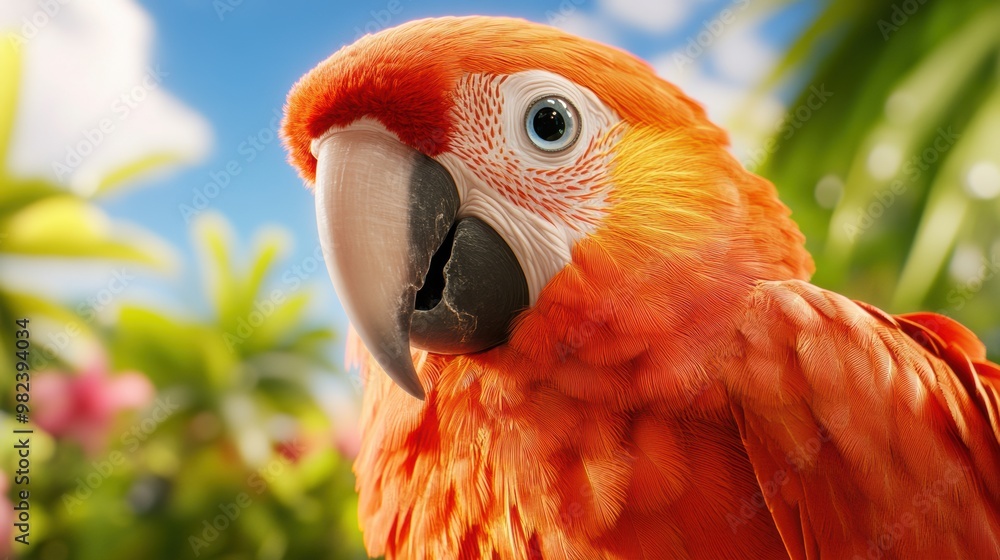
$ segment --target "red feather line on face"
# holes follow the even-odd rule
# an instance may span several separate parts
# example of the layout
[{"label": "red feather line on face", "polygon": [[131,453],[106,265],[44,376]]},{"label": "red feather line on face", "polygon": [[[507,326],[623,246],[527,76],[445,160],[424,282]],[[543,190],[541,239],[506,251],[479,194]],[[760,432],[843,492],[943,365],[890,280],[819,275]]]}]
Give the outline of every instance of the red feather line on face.
[{"label": "red feather line on face", "polygon": [[519,152],[511,149],[512,140],[504,135],[518,131],[504,131],[502,117],[505,106],[510,107],[511,99],[504,99],[501,87],[507,76],[471,74],[460,79],[455,90],[453,112],[455,120],[465,124],[465,128],[455,133],[451,142],[450,153],[464,161],[472,174],[485,186],[526,211],[541,215],[552,223],[579,232],[595,228],[604,217],[605,198],[610,188],[608,165],[613,148],[621,136],[620,130],[609,130],[589,138],[586,147],[574,160],[556,168],[532,167]]},{"label": "red feather line on face", "polygon": [[333,126],[344,126],[365,115],[375,118],[407,144],[432,157],[448,149],[452,126],[449,117],[452,102],[450,97],[458,80],[467,73],[503,75],[533,69],[548,70],[589,88],[629,122],[655,122],[664,128],[702,128],[717,142],[726,143],[726,133],[707,122],[701,107],[681,94],[675,87],[655,77],[647,64],[625,52],[548,27],[518,19],[468,17],[416,21],[361,40],[340,50],[303,77],[293,88],[287,101],[283,135],[291,160],[308,183],[314,182],[316,161],[309,152],[310,141]]}]

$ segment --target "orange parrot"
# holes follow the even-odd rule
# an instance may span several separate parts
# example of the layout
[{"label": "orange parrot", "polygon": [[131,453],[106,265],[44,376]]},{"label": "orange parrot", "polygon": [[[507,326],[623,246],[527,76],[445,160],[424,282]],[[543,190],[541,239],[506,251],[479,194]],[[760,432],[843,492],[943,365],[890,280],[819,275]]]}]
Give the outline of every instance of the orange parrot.
[{"label": "orange parrot", "polygon": [[807,283],[814,266],[797,227],[769,182],[746,171],[727,151],[727,134],[708,121],[702,108],[630,54],[547,27],[515,19],[469,17],[421,20],[363,38],[334,54],[301,79],[290,93],[282,132],[293,164],[315,190],[320,240],[335,288],[359,339],[353,352],[364,376],[363,441],[355,467],[366,550],[389,559],[761,559],[1000,558],[1000,367],[987,361],[983,344],[954,320],[928,313],[894,316]]}]

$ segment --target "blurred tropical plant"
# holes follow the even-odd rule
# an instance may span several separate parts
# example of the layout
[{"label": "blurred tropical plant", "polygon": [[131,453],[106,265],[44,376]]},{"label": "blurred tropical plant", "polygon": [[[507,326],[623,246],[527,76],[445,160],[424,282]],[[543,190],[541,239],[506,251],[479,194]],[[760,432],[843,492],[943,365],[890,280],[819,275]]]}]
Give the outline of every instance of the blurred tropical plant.
[{"label": "blurred tropical plant", "polygon": [[[8,155],[17,114],[20,77],[22,73],[20,52],[12,42],[0,36],[0,73],[4,78],[0,83],[0,258],[9,266],[18,261],[46,259],[68,259],[73,262],[100,260],[131,263],[156,270],[168,270],[172,263],[170,253],[164,251],[164,245],[147,233],[130,231],[120,224],[112,222],[94,201],[46,179],[15,176],[8,169]],[[5,348],[12,348],[15,319],[26,317],[58,325],[75,333],[92,334],[92,325],[75,314],[65,305],[39,294],[0,283],[0,343]],[[61,356],[55,351],[44,352],[36,345],[37,352],[32,361],[35,366],[61,362]],[[131,178],[132,174],[121,173],[105,181],[100,193],[110,192],[117,185]],[[0,373],[10,374],[11,362],[0,359]],[[144,170],[133,166],[136,174]]]},{"label": "blurred tropical plant", "polygon": [[[957,318],[986,339],[993,359],[1000,358],[1000,148],[1000,7],[995,0],[972,0],[965,2],[926,2],[922,0],[828,1],[815,20],[794,43],[763,90],[789,78],[804,84],[788,118],[796,126],[783,128],[772,144],[771,157],[757,170],[775,182],[807,237],[808,247],[817,259],[816,283],[900,313],[925,308]],[[817,87],[831,92],[822,105],[813,96]]]},{"label": "blurred tropical plant", "polygon": [[[347,462],[332,449],[329,422],[306,383],[311,373],[334,370],[327,357],[335,335],[330,329],[303,324],[312,294],[302,285],[282,283],[279,288],[266,285],[283,245],[281,235],[264,233],[246,271],[233,268],[229,231],[222,219],[211,217],[196,221],[196,245],[204,250],[205,287],[213,312],[210,320],[180,320],[138,307],[124,306],[109,343],[118,368],[145,371],[165,395],[174,395],[182,409],[144,444],[147,456],[137,458],[144,476],[161,495],[150,502],[159,504],[140,521],[141,533],[122,540],[119,558],[130,558],[148,549],[164,550],[163,558],[244,553],[247,557],[342,558],[359,557],[352,475]],[[92,523],[102,523],[102,510],[94,509]],[[237,510],[244,520],[230,519]]]},{"label": "blurred tropical plant", "polygon": [[[209,318],[190,318],[190,309],[167,314],[135,305],[122,304],[115,322],[98,330],[113,360],[110,369],[143,372],[156,387],[156,399],[132,415],[119,416],[116,425],[107,427],[113,444],[99,452],[54,429],[57,442],[31,491],[41,530],[25,558],[131,559],[136,558],[364,558],[357,527],[353,477],[348,460],[336,451],[330,424],[307,380],[317,373],[335,371],[328,358],[335,335],[330,329],[310,325],[306,317],[312,295],[304,283],[275,282],[275,264],[281,255],[285,236],[274,231],[262,233],[247,268],[235,267],[230,229],[221,218],[211,216],[195,221],[195,244],[203,250],[205,292],[212,304]],[[86,406],[70,406],[72,418],[60,418],[61,425],[86,423],[93,414]],[[46,397],[38,406],[82,398],[80,390],[65,382],[66,395]]]},{"label": "blurred tropical plant", "polygon": [[[277,231],[262,231],[247,266],[237,265],[231,228],[219,217],[207,216],[194,222],[194,244],[201,253],[206,307],[161,310],[118,300],[98,317],[72,290],[60,295],[33,286],[21,266],[53,261],[66,276],[59,285],[71,286],[82,266],[131,264],[155,273],[174,270],[173,249],[144,231],[112,221],[100,207],[100,198],[154,169],[191,159],[160,152],[117,165],[86,189],[59,184],[45,173],[27,176],[10,165],[16,119],[24,117],[20,102],[23,51],[0,35],[0,259],[5,267],[0,282],[0,346],[13,349],[15,319],[30,318],[32,382],[31,546],[15,545],[19,557],[72,559],[199,558],[363,558],[349,460],[336,449],[333,427],[309,382],[339,371],[329,360],[335,336],[329,328],[311,325],[306,313],[315,306],[304,277],[284,274],[275,282],[275,267],[283,255],[287,236]],[[17,459],[8,445],[0,450],[0,487],[1,555],[9,552],[11,521],[9,495],[25,488],[8,475]],[[1,387],[0,431],[21,427],[10,415],[13,383]],[[11,360],[0,360],[3,379],[14,379]],[[144,141],[161,147],[184,136],[175,132],[173,138]],[[124,131],[115,142],[128,145]]]}]

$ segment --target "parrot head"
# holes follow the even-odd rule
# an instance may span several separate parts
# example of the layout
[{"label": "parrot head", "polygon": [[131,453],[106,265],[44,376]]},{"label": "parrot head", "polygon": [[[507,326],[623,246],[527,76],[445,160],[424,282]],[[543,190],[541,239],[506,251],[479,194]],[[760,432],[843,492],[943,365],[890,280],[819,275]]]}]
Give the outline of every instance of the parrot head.
[{"label": "parrot head", "polygon": [[[370,353],[399,386],[420,399],[434,382],[415,369],[411,348],[455,358],[487,355],[497,349],[511,349],[542,362],[565,361],[567,354],[596,363],[609,363],[637,350],[643,329],[677,335],[663,344],[695,344],[711,327],[730,320],[725,311],[757,281],[808,277],[813,268],[801,235],[770,183],[748,172],[727,152],[727,134],[707,120],[704,110],[635,56],[543,25],[507,18],[466,17],[422,20],[368,36],[332,55],[300,80],[289,94],[282,134],[293,164],[315,192],[320,241],[332,280],[349,319]],[[568,389],[584,395],[587,386]]]}]

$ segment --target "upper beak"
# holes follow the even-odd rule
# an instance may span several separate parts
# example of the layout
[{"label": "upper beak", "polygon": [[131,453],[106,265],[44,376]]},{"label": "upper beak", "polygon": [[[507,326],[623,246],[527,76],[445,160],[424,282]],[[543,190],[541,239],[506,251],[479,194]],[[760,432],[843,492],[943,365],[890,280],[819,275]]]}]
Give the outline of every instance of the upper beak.
[{"label": "upper beak", "polygon": [[350,129],[326,135],[313,145],[317,161],[317,214],[320,240],[330,275],[345,311],[371,354],[399,386],[421,400],[426,395],[411,360],[410,344],[437,353],[463,353],[483,350],[506,340],[511,320],[528,302],[527,283],[512,251],[498,234],[477,218],[456,219],[461,202],[453,177],[441,164],[386,134],[372,130]]}]

